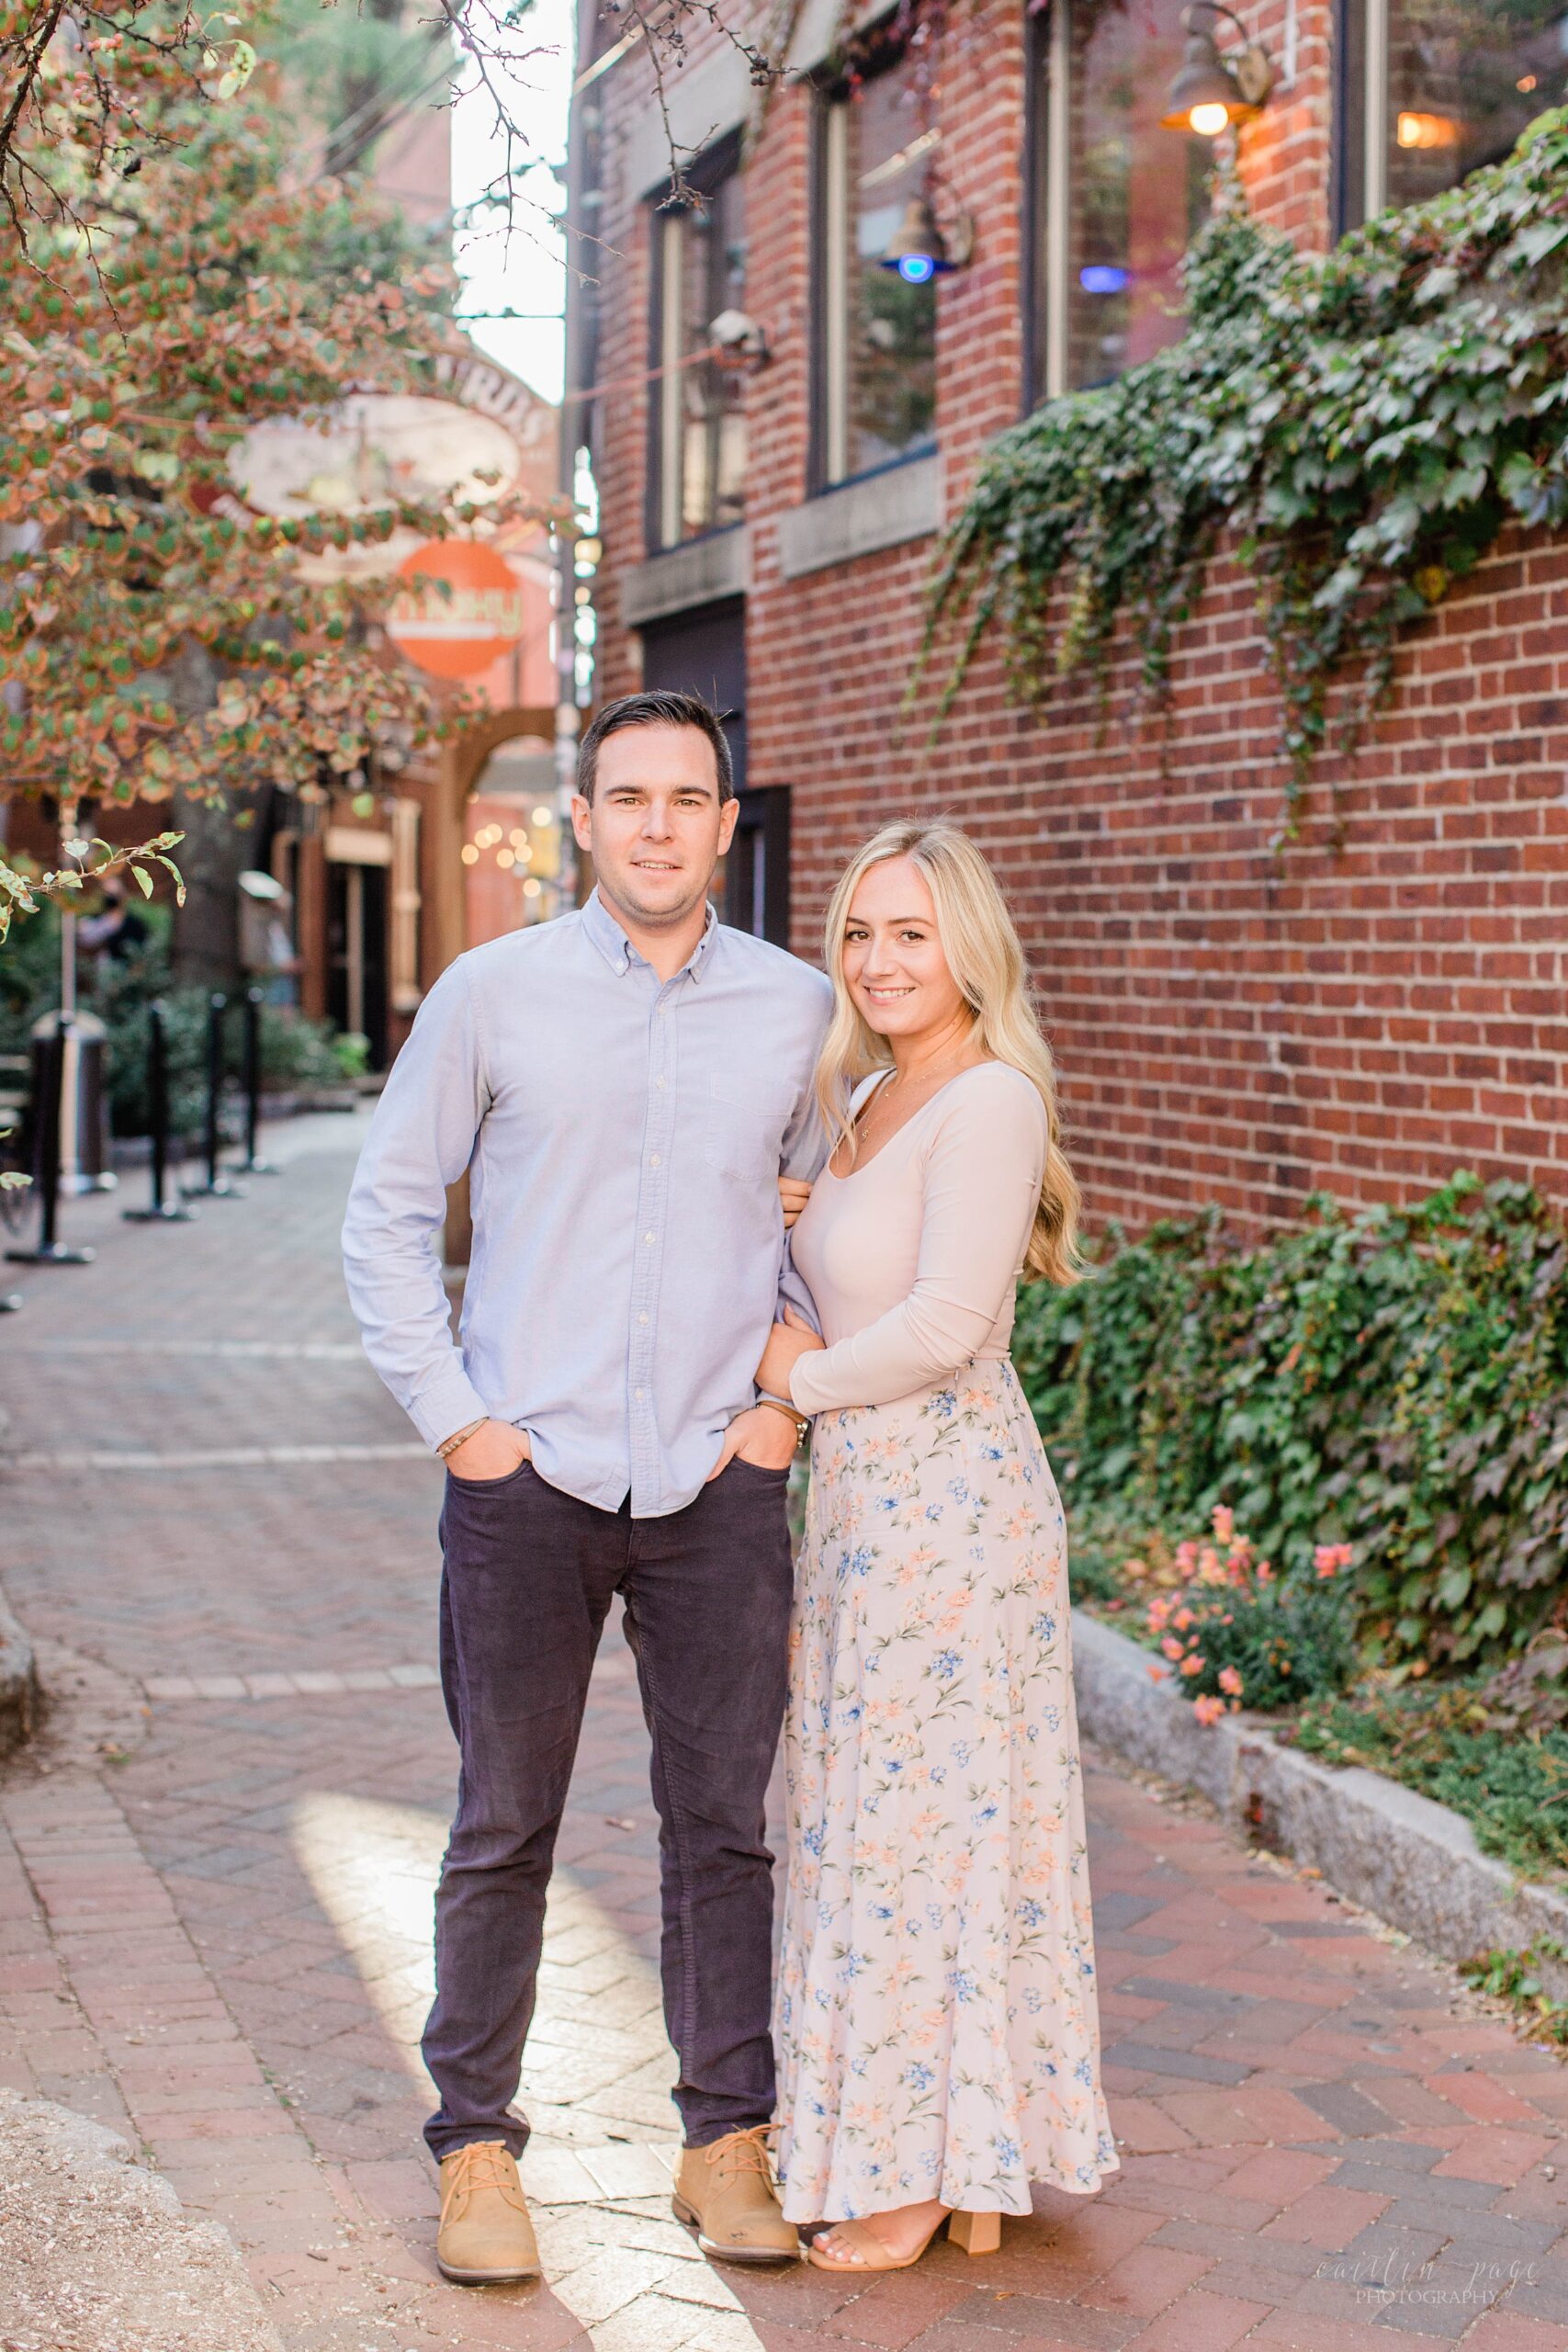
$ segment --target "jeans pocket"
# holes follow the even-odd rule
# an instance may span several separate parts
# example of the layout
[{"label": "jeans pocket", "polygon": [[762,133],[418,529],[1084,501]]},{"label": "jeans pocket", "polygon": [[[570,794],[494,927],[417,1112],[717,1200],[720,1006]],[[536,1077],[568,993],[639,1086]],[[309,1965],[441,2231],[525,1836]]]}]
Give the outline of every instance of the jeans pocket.
[{"label": "jeans pocket", "polygon": [[511,1488],[521,1480],[525,1473],[532,1471],[534,1465],[529,1456],[525,1456],[512,1472],[494,1478],[466,1478],[447,1468],[446,1475],[450,1486],[461,1491],[479,1494],[495,1490]]},{"label": "jeans pocket", "polygon": [[739,1470],[765,1480],[784,1482],[788,1480],[792,1464],[788,1464],[777,1468],[752,1463],[737,1453],[727,1466],[727,1473]]}]

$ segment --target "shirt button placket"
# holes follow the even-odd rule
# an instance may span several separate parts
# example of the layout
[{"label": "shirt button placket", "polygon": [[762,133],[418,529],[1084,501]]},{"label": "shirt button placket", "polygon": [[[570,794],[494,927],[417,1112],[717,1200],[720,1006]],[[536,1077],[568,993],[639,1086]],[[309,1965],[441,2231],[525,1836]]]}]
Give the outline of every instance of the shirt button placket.
[{"label": "shirt button placket", "polygon": [[670,1017],[676,981],[662,985],[649,1011],[648,1114],[645,1123],[646,1144],[637,1193],[637,1231],[629,1369],[629,1416],[632,1442],[632,1510],[638,1515],[655,1509],[662,1499],[659,1469],[657,1400],[654,1369],[657,1343],[657,1285],[667,1206],[667,1184],[673,1099],[674,1023]]}]

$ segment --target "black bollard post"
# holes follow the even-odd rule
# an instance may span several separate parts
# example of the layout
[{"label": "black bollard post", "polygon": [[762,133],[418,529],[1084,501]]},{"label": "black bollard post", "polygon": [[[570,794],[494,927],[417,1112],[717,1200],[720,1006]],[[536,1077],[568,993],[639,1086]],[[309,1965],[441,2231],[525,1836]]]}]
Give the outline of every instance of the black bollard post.
[{"label": "black bollard post", "polygon": [[260,1018],[264,997],[261,988],[252,986],[247,989],[244,1001],[243,1080],[246,1100],[246,1156],[240,1165],[242,1173],[269,1175],[280,1172],[276,1166],[258,1156],[257,1146],[261,1081],[261,1056]]},{"label": "black bollard post", "polygon": [[208,1198],[230,1199],[243,1197],[244,1187],[237,1186],[219,1164],[221,1144],[220,1117],[223,1070],[224,1017],[228,998],[217,990],[209,996],[207,1046],[207,1093],[205,1132],[206,1179],[201,1184],[183,1187],[185,1199]]},{"label": "black bollard post", "polygon": [[51,1035],[34,1043],[34,1067],[37,1079],[38,1125],[35,1139],[34,1170],[39,1196],[40,1227],[39,1242],[34,1249],[14,1248],[6,1252],[8,1261],[39,1264],[84,1264],[92,1262],[95,1253],[91,1249],[70,1248],[57,1240],[56,1227],[61,1180],[61,1122],[67,1039],[71,1026],[69,1014],[58,1014]]},{"label": "black bollard post", "polygon": [[168,1090],[164,1007],[160,1000],[153,1000],[148,1007],[148,1088],[151,1109],[150,1134],[151,1148],[152,1201],[146,1209],[128,1209],[122,1213],[127,1222],[190,1222],[195,1213],[180,1201],[166,1198],[168,1144]]}]

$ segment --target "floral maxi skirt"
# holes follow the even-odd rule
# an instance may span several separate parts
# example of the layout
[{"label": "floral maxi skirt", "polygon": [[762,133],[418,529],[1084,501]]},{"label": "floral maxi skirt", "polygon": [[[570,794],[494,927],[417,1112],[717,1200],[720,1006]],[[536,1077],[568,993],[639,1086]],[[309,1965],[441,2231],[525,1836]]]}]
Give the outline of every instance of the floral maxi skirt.
[{"label": "floral maxi skirt", "polygon": [[1070,1645],[1065,1520],[1055,1482],[1010,1361],[971,1366],[953,1385],[891,1405],[824,1413],[816,1424],[806,1538],[797,1577],[785,1745],[789,1872],[776,2012],[784,2213],[796,2222],[858,2217],[932,2198],[955,2208],[1029,2213],[1032,2179],[1084,2194],[1120,2166],[1099,2076],[1100,2038]]}]

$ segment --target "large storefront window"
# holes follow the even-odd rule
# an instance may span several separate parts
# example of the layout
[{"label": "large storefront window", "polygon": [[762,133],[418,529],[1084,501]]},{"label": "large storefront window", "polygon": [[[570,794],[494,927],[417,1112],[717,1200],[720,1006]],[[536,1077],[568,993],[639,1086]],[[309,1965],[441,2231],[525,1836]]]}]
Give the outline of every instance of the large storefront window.
[{"label": "large storefront window", "polygon": [[1208,142],[1161,128],[1169,85],[1184,57],[1180,0],[1054,0],[1048,15],[1037,19],[1032,77],[1032,391],[1036,400],[1109,382],[1179,336],[1184,326],[1179,264],[1206,211],[1206,181],[1213,158]]},{"label": "large storefront window", "polygon": [[1562,101],[1568,72],[1568,10],[1562,0],[1341,0],[1344,119],[1341,156],[1341,216],[1348,227],[1386,209],[1415,203],[1455,185],[1474,169],[1505,157],[1533,117]]},{"label": "large storefront window", "polygon": [[740,521],[744,515],[747,447],[742,378],[703,356],[712,346],[711,323],[726,311],[743,310],[746,259],[743,177],[732,165],[716,175],[705,192],[705,209],[671,209],[655,214],[655,294],[656,397],[651,404],[654,439],[651,468],[650,540],[665,548]]},{"label": "large storefront window", "polygon": [[881,263],[910,202],[921,193],[938,133],[921,126],[908,62],[897,59],[860,84],[857,94],[833,93],[823,101],[819,122],[819,229],[815,294],[818,335],[817,474],[825,485],[863,473],[931,446],[936,409],[936,284],[913,284]]}]

